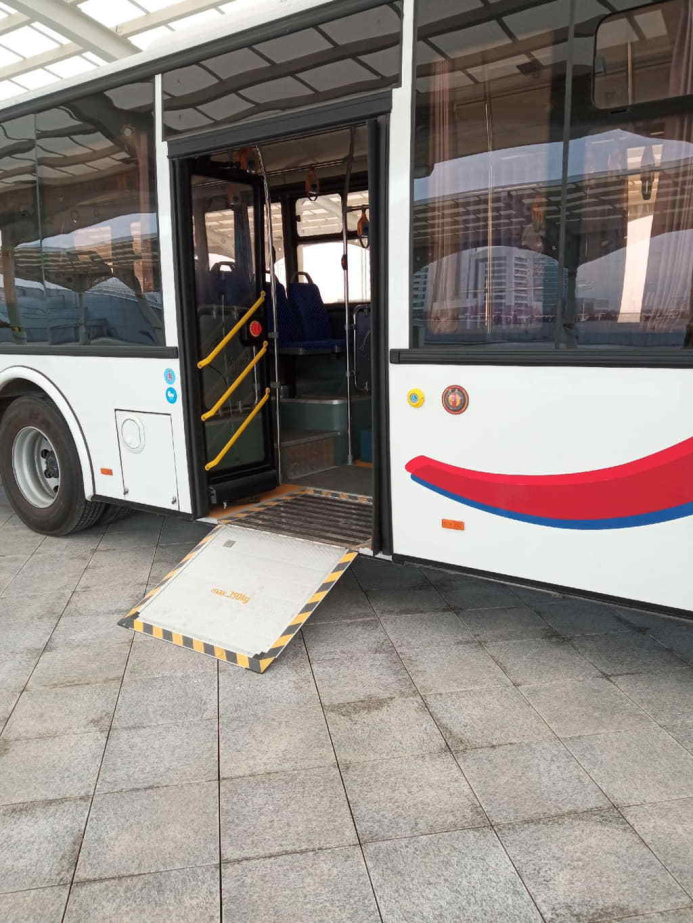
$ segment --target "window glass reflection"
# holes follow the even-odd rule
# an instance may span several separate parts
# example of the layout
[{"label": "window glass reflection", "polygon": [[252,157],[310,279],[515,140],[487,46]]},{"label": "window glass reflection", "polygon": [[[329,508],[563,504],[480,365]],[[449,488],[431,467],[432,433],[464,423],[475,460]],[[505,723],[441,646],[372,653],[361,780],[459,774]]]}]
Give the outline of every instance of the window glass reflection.
[{"label": "window glass reflection", "polygon": [[[504,4],[495,8],[472,5],[457,15],[441,0],[439,19],[428,12],[418,26],[413,244],[412,345],[504,345],[576,349],[693,348],[693,106],[665,100],[690,92],[690,49],[693,45],[693,4],[680,0],[642,5],[616,18],[597,0],[575,4],[575,37],[569,42],[569,3]],[[626,69],[632,106],[642,100],[640,77],[651,71],[647,100],[656,92],[661,103],[629,113],[602,113],[594,105],[595,93],[617,92],[616,69],[594,74],[593,49],[622,48],[623,28],[632,30],[631,44],[639,44]],[[572,79],[566,93],[566,63],[570,62]],[[605,72],[612,83],[599,83]]]},{"label": "window glass reflection", "polygon": [[440,4],[440,19],[427,14],[418,31],[416,85],[416,127],[413,236],[413,345],[552,342],[559,278],[559,212],[562,165],[562,118],[558,102],[564,92],[565,56],[557,53],[569,33],[568,4],[538,4],[532,19],[525,8],[511,29],[512,4],[504,4],[505,17],[494,12],[492,7],[455,13],[450,4]]},{"label": "window glass reflection", "polygon": [[693,92],[693,73],[690,62],[690,26],[691,10],[689,0],[665,0],[606,18],[600,25],[596,37],[594,88],[595,104],[601,108],[611,109],[649,101],[685,96]]},{"label": "window glass reflection", "polygon": [[693,347],[692,323],[693,229],[693,117],[685,116],[631,125],[572,141],[570,148],[570,173],[575,179],[569,186],[566,225],[566,303],[563,332],[567,345]]},{"label": "window glass reflection", "polygon": [[284,111],[318,105],[354,95],[382,91],[398,84],[401,67],[401,0],[391,0],[368,10],[324,22],[245,48],[206,58],[198,64],[169,71],[163,77],[164,99],[164,129],[167,136],[197,129],[276,115]]},{"label": "window glass reflection", "polygon": [[126,343],[141,345],[163,345],[164,337],[158,247],[153,139],[152,84],[146,82],[86,97],[36,115],[38,176],[42,237],[22,244],[23,257],[34,260],[45,288],[48,319],[46,341],[49,345]]},{"label": "window glass reflection", "polygon": [[33,115],[6,122],[0,128],[0,247],[1,251],[0,328],[0,344],[14,344],[20,346],[45,341],[47,328],[46,294],[42,279],[39,254],[35,251],[27,251],[25,242],[37,240],[39,233],[39,224],[36,194],[35,123]]}]

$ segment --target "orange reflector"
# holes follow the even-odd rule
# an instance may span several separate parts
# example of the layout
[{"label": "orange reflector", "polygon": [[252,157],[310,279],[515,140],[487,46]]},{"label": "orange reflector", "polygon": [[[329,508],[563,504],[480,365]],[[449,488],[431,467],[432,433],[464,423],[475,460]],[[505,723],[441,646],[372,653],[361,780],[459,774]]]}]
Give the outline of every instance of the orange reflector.
[{"label": "orange reflector", "polygon": [[113,470],[109,468],[101,468],[100,471],[101,474],[107,476],[113,476]]},{"label": "orange reflector", "polygon": [[462,521],[457,521],[453,520],[443,519],[442,522],[442,527],[446,529],[458,531],[465,531],[465,523]]}]

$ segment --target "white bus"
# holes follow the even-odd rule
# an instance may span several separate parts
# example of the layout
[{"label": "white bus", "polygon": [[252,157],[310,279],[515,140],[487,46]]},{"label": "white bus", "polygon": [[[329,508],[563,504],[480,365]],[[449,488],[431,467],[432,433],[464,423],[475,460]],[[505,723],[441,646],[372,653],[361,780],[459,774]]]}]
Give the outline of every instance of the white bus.
[{"label": "white bus", "polygon": [[590,2],[437,0],[241,0],[219,32],[164,45],[7,105],[0,113],[0,477],[16,514],[36,531],[64,536],[133,507],[197,519],[301,485],[372,500],[372,527],[362,536],[336,514],[323,530],[399,561],[431,562],[480,575],[684,614],[693,610],[688,576],[693,552],[693,135],[692,18],[688,0]]}]

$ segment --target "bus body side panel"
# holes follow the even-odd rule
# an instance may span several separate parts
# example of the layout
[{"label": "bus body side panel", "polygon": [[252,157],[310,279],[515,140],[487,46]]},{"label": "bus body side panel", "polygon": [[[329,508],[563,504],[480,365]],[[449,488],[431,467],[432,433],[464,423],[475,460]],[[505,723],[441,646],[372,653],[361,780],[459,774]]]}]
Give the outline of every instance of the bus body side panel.
[{"label": "bus body side panel", "polygon": [[[693,486],[683,475],[693,449],[690,409],[693,399],[693,379],[687,370],[646,369],[417,365],[390,366],[394,554],[689,611],[692,607],[689,576],[693,549],[693,504],[669,508],[673,490],[680,500]],[[459,414],[449,413],[442,401],[447,387],[458,385],[469,394],[468,408]],[[561,483],[561,476],[591,472],[626,465],[618,470]],[[505,476],[506,493],[482,475],[488,473]],[[518,476],[554,476],[549,482],[517,482]],[[413,407],[407,399],[413,388],[423,393]],[[437,463],[467,470],[460,474]],[[647,491],[639,478],[649,478]]]},{"label": "bus body side panel", "polygon": [[[192,511],[180,388],[180,372],[178,359],[34,355],[29,354],[0,355],[0,397],[5,386],[20,379],[29,380],[41,387],[53,398],[65,416],[78,448],[83,467],[85,493],[88,499],[95,495],[106,498],[144,503],[152,484],[129,484],[129,493],[125,495],[116,424],[116,410],[132,411],[134,416],[147,414],[170,415],[177,487],[175,504],[172,495],[165,508],[188,513]],[[170,467],[171,443],[148,445],[161,455],[161,467]],[[147,419],[143,417],[144,438],[147,438]],[[64,410],[69,407],[73,418]]]}]

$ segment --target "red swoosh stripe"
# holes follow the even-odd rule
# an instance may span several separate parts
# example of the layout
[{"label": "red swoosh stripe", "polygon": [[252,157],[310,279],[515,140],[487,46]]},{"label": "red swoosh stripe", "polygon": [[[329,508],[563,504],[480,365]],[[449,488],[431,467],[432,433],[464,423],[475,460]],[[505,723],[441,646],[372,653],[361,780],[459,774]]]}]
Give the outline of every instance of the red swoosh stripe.
[{"label": "red swoosh stripe", "polygon": [[488,473],[457,467],[423,456],[412,459],[405,469],[415,478],[431,488],[473,504],[534,518],[577,521],[611,519],[641,516],[693,503],[693,437],[647,457],[618,466],[580,473],[557,475],[509,475]]}]

